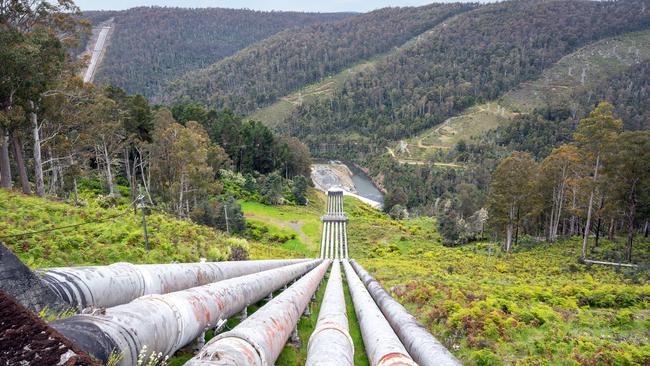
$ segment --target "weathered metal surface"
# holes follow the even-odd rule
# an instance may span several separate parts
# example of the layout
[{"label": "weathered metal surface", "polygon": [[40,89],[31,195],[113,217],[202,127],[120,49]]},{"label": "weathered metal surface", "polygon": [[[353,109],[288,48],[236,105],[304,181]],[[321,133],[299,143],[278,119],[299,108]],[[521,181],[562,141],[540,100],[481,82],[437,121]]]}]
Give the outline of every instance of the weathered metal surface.
[{"label": "weathered metal surface", "polygon": [[421,366],[459,366],[462,364],[434,337],[398,302],[360,265],[356,261],[352,260],[351,265],[366,287],[368,291],[413,359]]},{"label": "weathered metal surface", "polygon": [[307,366],[353,366],[354,358],[354,345],[352,339],[349,334],[349,329],[344,296],[340,266],[339,262],[335,261],[332,266],[328,282],[320,309],[318,320],[315,328],[309,340],[308,349]]},{"label": "weathered metal surface", "polygon": [[185,366],[210,366],[219,365],[242,366],[272,366],[275,362],[295,328],[300,318],[311,299],[331,262],[325,261],[316,268],[304,276],[229,332],[218,335],[205,345],[198,355],[189,361]]},{"label": "weathered metal surface", "polygon": [[205,330],[216,326],[220,320],[226,319],[238,313],[248,305],[258,302],[270,293],[279,289],[286,284],[317,266],[322,260],[309,261],[233,278],[202,286],[163,295],[146,295],[126,304],[106,309],[104,313],[78,315],[52,323],[53,327],[105,363],[112,349],[124,355],[120,365],[127,366],[135,365],[140,352],[145,345],[149,353],[161,353],[168,356],[195,339]]},{"label": "weathered metal surface", "polygon": [[410,366],[417,365],[411,358],[403,345],[357,275],[351,267],[348,261],[343,261],[343,265],[353,303],[361,331],[366,351],[371,365],[376,366]]},{"label": "weathered metal surface", "polygon": [[24,264],[20,260],[10,249],[0,243],[0,289],[17,300],[20,304],[36,314],[46,309],[54,313],[65,311],[71,307],[56,295],[56,293]]},{"label": "weathered metal surface", "polygon": [[162,294],[186,289],[240,276],[301,262],[306,260],[276,260],[167,264],[135,265],[128,263],[118,263],[106,266],[68,267],[42,269],[38,270],[44,282],[67,303],[80,309],[92,306],[97,307],[110,307],[126,303],[144,295],[153,294]]}]

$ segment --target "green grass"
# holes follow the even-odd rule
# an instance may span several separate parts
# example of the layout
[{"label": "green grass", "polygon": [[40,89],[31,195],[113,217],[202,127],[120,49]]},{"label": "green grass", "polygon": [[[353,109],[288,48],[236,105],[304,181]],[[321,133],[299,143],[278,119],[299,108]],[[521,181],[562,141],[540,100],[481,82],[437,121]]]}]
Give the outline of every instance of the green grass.
[{"label": "green grass", "polygon": [[353,341],[354,347],[354,365],[359,366],[365,366],[370,364],[366,354],[364,345],[360,329],[349,289],[344,271],[341,268],[341,273],[346,306],[346,311],[349,324],[349,333]]},{"label": "green grass", "polygon": [[229,236],[222,232],[158,212],[153,212],[147,215],[151,251],[145,251],[143,229],[140,215],[135,215],[128,206],[117,203],[117,207],[102,208],[107,204],[100,199],[87,201],[85,207],[77,207],[68,203],[32,197],[0,190],[0,236],[12,235],[93,221],[102,221],[72,228],[9,238],[2,240],[22,261],[32,268],[77,265],[99,265],[125,261],[136,263],[168,263],[172,261],[185,262],[197,261],[202,257],[212,261],[227,259],[231,245],[243,245],[249,248],[252,258],[283,257],[292,256],[288,251],[280,247],[272,247],[270,253],[264,245]]},{"label": "green grass", "polygon": [[[425,217],[396,221],[350,197],[345,197],[345,209],[350,219],[348,233],[350,254],[362,264],[444,344],[467,365],[647,365],[650,361],[650,282],[647,268],[650,256],[650,239],[636,238],[634,254],[645,267],[635,270],[579,264],[580,240],[575,238],[548,245],[524,237],[511,255],[504,254],[496,243],[486,242],[451,248],[442,246],[434,219]],[[127,219],[85,226],[76,231],[58,232],[5,241],[19,256],[33,267],[40,266],[80,264],[106,264],[119,260],[128,260],[138,263],[195,260],[201,255],[210,253],[227,254],[229,241],[236,240],[214,230],[159,214],[151,214],[152,252],[143,251],[140,222],[129,212]],[[76,223],[123,212],[124,208],[104,209],[93,206],[80,208],[65,204],[0,191],[0,234],[4,235],[51,226]],[[277,244],[250,242],[250,251],[253,258],[280,257],[302,254],[314,256],[320,243],[320,216],[324,211],[324,195],[311,191],[309,205],[305,207],[289,206],[272,207],[250,202],[242,203],[244,212],[267,226],[271,233],[289,233],[288,226],[299,223],[310,244],[303,242],[305,254]],[[286,346],[278,365],[302,365],[306,356],[306,343],[317,318],[318,305],[314,304],[312,316],[299,323],[303,347]],[[355,364],[365,365],[363,344],[349,294],[345,285],[351,336],[355,343]],[[590,255],[595,259],[615,260],[623,239],[612,242],[605,240]],[[236,319],[229,322],[228,327],[236,327]]]}]

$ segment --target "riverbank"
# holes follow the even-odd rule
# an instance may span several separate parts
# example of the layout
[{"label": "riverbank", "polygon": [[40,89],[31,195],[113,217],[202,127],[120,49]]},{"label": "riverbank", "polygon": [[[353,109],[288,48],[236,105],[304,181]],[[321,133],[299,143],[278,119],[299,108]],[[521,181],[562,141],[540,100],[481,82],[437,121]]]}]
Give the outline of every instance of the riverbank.
[{"label": "riverbank", "polygon": [[369,177],[364,173],[362,169],[356,166],[351,167],[339,161],[330,161],[312,164],[311,176],[316,188],[324,192],[333,187],[337,187],[343,190],[345,195],[349,195],[358,199],[374,208],[381,209],[383,205],[383,193],[377,188]]}]

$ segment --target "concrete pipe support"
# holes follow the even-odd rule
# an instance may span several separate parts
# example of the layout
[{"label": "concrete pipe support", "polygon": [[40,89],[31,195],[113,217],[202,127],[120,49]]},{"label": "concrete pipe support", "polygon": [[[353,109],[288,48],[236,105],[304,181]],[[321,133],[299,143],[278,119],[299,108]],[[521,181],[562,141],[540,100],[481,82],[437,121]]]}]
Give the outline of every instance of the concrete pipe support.
[{"label": "concrete pipe support", "polygon": [[44,282],[66,302],[80,310],[91,306],[96,307],[110,307],[126,303],[144,295],[153,294],[162,294],[182,290],[253,273],[298,263],[305,260],[264,260],[260,261],[245,261],[169,264],[134,265],[129,263],[118,263],[106,266],[68,267],[42,269],[38,270]]},{"label": "concrete pipe support", "polygon": [[351,264],[372,297],[414,360],[421,366],[458,366],[463,365],[434,337],[398,302],[359,264],[352,259]]},{"label": "concrete pipe support", "polygon": [[301,316],[308,305],[319,284],[323,278],[331,261],[324,261],[316,268],[304,276],[229,332],[222,333],[214,338],[204,346],[197,356],[189,361],[185,366],[211,366],[218,365],[241,366],[273,366],[289,338],[294,331]]},{"label": "concrete pipe support", "polygon": [[306,366],[353,366],[354,362],[354,345],[351,337],[349,334],[349,329],[344,296],[340,266],[339,262],[335,261],[333,265],[320,309],[318,320],[316,327],[310,337],[308,347],[308,357],[306,362]]},{"label": "concrete pipe support", "polygon": [[246,307],[259,301],[269,294],[314,268],[322,261],[313,260],[225,280],[211,284],[162,295],[146,295],[126,304],[106,309],[104,313],[79,315],[53,322],[52,326],[69,339],[101,361],[105,363],[113,351],[122,356],[121,366],[131,366],[136,364],[138,356],[146,345],[147,354],[171,355],[176,351],[199,337],[206,329],[214,327],[220,322],[237,314]]},{"label": "concrete pipe support", "polygon": [[372,366],[410,366],[417,365],[412,359],[386,319],[368,292],[365,287],[347,261],[343,261],[343,265],[353,303],[361,331],[367,355]]}]

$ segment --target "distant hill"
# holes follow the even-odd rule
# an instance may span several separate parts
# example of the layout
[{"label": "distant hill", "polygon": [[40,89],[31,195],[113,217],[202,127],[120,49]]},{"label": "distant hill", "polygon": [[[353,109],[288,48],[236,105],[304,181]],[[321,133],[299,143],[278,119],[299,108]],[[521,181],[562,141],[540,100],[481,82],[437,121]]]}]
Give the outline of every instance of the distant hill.
[{"label": "distant hill", "polygon": [[243,50],[238,53],[204,69],[188,73],[165,88],[157,99],[167,102],[190,101],[199,101],[218,109],[226,107],[244,115],[271,103],[303,86],[320,80],[358,62],[391,50],[454,15],[476,7],[470,4],[434,4],[421,7],[387,8],[356,16],[337,23],[317,24],[301,29],[287,30]]},{"label": "distant hill", "polygon": [[650,28],[650,21],[642,1],[610,2],[568,1],[511,1],[482,6],[478,9],[458,15],[424,33],[417,41],[349,78],[327,98],[302,105],[277,128],[281,132],[297,136],[314,148],[323,144],[370,151],[377,145],[411,136],[438,124],[472,106],[498,98],[527,80],[535,79],[564,56],[588,44],[607,37]]},{"label": "distant hill", "polygon": [[349,13],[331,13],[267,12],[216,8],[202,9],[169,8],[153,7],[139,7],[123,11],[96,11],[83,13],[94,26],[112,18],[114,29],[108,49],[95,79],[98,84],[112,84],[124,88],[130,93],[141,93],[147,96],[153,96],[163,84],[182,75],[191,70],[208,66],[254,43],[286,29],[311,25],[316,23],[338,21],[354,15]]}]

